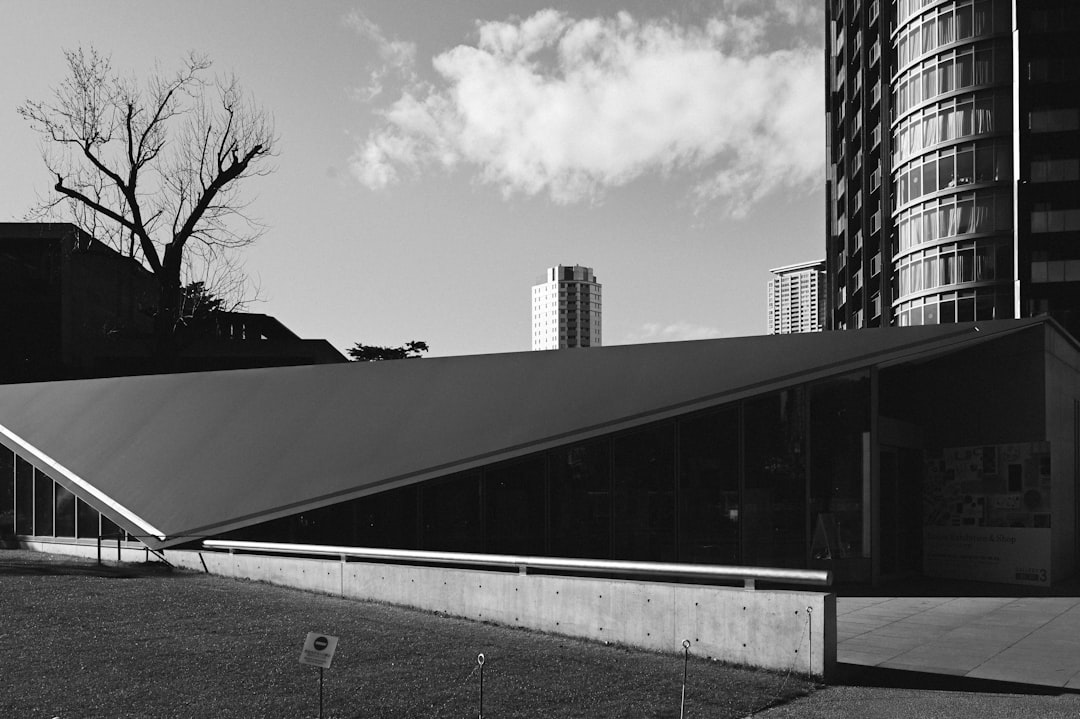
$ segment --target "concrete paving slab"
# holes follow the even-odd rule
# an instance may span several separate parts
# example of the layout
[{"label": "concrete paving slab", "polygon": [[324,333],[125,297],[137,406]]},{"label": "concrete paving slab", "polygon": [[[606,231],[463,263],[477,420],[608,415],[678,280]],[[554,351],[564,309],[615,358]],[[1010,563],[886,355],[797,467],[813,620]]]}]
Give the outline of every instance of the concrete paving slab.
[{"label": "concrete paving slab", "polygon": [[840,596],[838,600],[838,659],[841,663],[1052,687],[1080,687],[1080,596],[988,596],[853,598]]}]

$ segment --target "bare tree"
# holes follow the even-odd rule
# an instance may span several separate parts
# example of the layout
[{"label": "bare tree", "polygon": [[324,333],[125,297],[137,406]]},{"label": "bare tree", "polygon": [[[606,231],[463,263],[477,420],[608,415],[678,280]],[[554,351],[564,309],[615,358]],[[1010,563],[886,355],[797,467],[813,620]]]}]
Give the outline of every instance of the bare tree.
[{"label": "bare tree", "polygon": [[143,263],[157,279],[160,291],[155,317],[155,346],[160,361],[171,361],[175,354],[174,333],[183,316],[183,286],[215,276],[234,290],[240,268],[234,253],[257,239],[265,229],[246,213],[247,204],[239,194],[241,180],[273,171],[266,161],[274,156],[277,144],[271,116],[253,103],[234,77],[208,77],[211,64],[206,57],[191,53],[174,73],[155,71],[144,83],[115,74],[109,58],[82,48],[65,52],[69,73],[47,102],[27,101],[17,110],[43,138],[43,161],[56,180],[53,194],[37,209],[43,213],[65,211],[73,220],[118,251]]}]

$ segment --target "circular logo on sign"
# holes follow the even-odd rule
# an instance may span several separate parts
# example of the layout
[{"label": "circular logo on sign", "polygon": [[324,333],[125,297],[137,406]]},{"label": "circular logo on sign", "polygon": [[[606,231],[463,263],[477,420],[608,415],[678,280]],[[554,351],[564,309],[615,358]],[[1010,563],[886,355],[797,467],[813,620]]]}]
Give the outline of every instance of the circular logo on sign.
[{"label": "circular logo on sign", "polygon": [[321,636],[316,638],[313,642],[313,647],[317,650],[321,651],[325,649],[328,645],[328,641],[326,637]]}]

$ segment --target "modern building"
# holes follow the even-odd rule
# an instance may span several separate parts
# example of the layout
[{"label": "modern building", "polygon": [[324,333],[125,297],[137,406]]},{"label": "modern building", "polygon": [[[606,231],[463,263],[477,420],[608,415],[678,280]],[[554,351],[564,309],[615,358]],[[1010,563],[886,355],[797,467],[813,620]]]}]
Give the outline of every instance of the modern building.
[{"label": "modern building", "polygon": [[1076,574],[1080,543],[1077,470],[1080,447],[1080,346],[1049,318],[605,347],[588,352],[526,352],[401,362],[358,363],[0,385],[0,533],[23,545],[94,545],[99,535],[125,531],[130,542],[157,550],[197,546],[206,538],[560,557],[828,569],[841,581],[878,582],[914,574],[1045,586]]},{"label": "modern building", "polygon": [[[72,224],[61,223],[0,223],[0,383],[139,374],[154,371],[151,338],[158,286],[154,277],[134,259],[123,256]],[[205,321],[190,325],[179,337],[181,346],[176,369],[186,371],[347,361],[325,340],[303,340],[271,316],[239,312],[216,312]]]},{"label": "modern building", "polygon": [[780,334],[821,331],[824,327],[824,288],[826,283],[824,259],[777,268],[770,270],[774,275],[767,283],[767,334]]},{"label": "modern building", "polygon": [[832,329],[937,324],[1050,314],[1075,336],[1080,330],[1080,4],[1069,0],[826,0],[826,105],[828,118],[827,239],[827,327]]},{"label": "modern building", "polygon": [[532,287],[532,350],[545,350],[584,347],[597,347],[602,345],[601,308],[601,285],[590,268],[577,265],[571,266],[558,265],[547,269],[545,281]]}]

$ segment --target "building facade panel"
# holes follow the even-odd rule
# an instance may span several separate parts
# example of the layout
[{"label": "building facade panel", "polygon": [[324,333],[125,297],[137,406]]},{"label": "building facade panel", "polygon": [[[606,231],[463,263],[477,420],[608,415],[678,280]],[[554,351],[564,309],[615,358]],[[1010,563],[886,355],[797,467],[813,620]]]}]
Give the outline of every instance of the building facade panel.
[{"label": "building facade panel", "polygon": [[826,1],[828,148],[826,254],[828,277],[826,324],[829,329],[930,324],[1052,314],[1075,334],[1080,326],[1080,202],[1080,59],[1080,6],[1069,0],[894,0],[890,2]]},{"label": "building facade panel", "polygon": [[559,265],[547,269],[545,281],[532,287],[532,350],[560,349],[582,347],[597,347],[602,345],[602,288],[591,268],[576,265],[572,266]]}]

